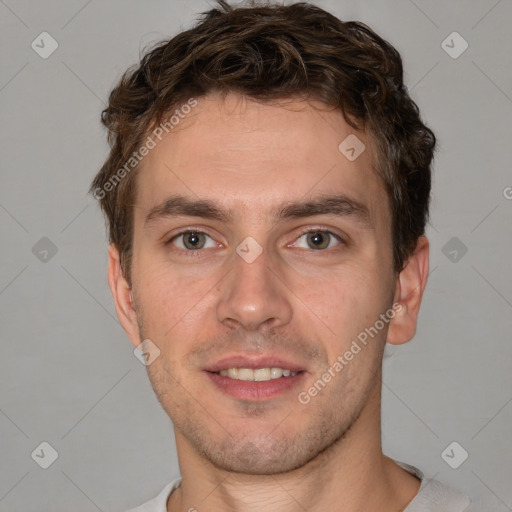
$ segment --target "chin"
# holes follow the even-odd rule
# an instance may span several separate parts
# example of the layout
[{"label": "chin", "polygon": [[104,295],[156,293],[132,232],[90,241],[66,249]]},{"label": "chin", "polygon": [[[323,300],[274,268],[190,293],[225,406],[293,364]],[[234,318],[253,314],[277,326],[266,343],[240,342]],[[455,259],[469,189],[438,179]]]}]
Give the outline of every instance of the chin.
[{"label": "chin", "polygon": [[273,475],[286,473],[296,470],[321,458],[320,455],[329,447],[344,435],[343,431],[331,431],[326,424],[323,428],[309,429],[302,433],[280,432],[284,436],[278,439],[275,435],[279,428],[273,434],[263,433],[258,437],[246,435],[237,439],[230,436],[216,442],[212,442],[211,436],[207,442],[203,439],[189,439],[199,452],[206,459],[218,469],[232,473],[251,475]]},{"label": "chin", "polygon": [[294,451],[280,450],[277,458],[275,450],[265,451],[260,450],[252,443],[249,442],[236,451],[210,454],[210,462],[219,469],[232,473],[238,474],[255,475],[273,475],[286,473],[297,469],[308,463],[312,456],[302,453],[298,453],[296,449]]}]

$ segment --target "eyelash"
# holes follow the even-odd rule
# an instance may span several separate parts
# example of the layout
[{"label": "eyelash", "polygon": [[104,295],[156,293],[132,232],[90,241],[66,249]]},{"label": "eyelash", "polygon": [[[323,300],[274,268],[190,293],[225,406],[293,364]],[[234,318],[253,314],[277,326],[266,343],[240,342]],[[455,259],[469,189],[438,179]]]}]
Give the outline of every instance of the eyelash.
[{"label": "eyelash", "polygon": [[[333,237],[341,244],[345,244],[345,242],[340,236],[326,228],[313,228],[305,231],[298,236],[295,241],[301,238],[301,237],[310,233],[327,233]],[[205,232],[198,229],[188,228],[175,234],[169,239],[165,243],[166,246],[171,245],[174,240],[181,236],[185,235],[189,233],[194,233],[203,234],[213,239],[209,234]],[[200,257],[202,251],[201,249],[195,250],[191,250],[176,248],[176,250],[186,254],[187,257]],[[334,247],[330,249],[325,249],[316,251],[313,249],[308,249],[316,252],[323,252],[335,249]]]}]

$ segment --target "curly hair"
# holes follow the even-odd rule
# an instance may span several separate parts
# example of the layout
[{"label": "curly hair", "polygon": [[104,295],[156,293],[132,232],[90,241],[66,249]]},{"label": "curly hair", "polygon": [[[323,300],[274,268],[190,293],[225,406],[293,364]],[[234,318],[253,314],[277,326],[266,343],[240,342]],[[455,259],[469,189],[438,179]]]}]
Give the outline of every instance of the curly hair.
[{"label": "curly hair", "polygon": [[428,221],[431,181],[431,164],[436,142],[435,135],[420,119],[419,109],[404,86],[402,60],[397,50],[363,23],[354,21],[344,22],[319,7],[303,2],[287,5],[251,2],[249,6],[232,8],[225,0],[217,0],[218,7],[201,14],[197,24],[167,41],[160,42],[144,55],[138,65],[126,71],[110,95],[108,106],[102,113],[102,122],[107,129],[110,154],[93,181],[90,190],[99,200],[107,221],[110,242],[118,248],[124,275],[130,283],[136,167],[129,175],[125,165],[151,130],[180,105],[188,100],[209,94],[234,92],[262,102],[302,96],[316,100],[331,108],[339,110],[348,124],[355,129],[363,130],[371,136],[376,148],[377,173],[382,178],[391,204],[393,254],[394,271],[398,273],[403,269]]}]

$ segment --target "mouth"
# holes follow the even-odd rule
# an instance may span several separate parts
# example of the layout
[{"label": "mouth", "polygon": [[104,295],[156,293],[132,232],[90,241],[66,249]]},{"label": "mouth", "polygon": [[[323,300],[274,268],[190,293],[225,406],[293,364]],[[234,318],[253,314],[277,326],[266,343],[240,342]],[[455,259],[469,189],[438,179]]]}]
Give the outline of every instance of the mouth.
[{"label": "mouth", "polygon": [[222,392],[239,399],[257,401],[267,400],[288,392],[302,381],[307,371],[303,368],[294,363],[288,362],[274,358],[258,358],[252,359],[245,356],[222,360],[204,370],[211,383]]},{"label": "mouth", "polygon": [[231,379],[252,382],[264,382],[281,378],[293,377],[299,373],[299,372],[277,367],[268,367],[266,368],[260,368],[256,369],[248,368],[232,368],[220,370],[217,374]]}]

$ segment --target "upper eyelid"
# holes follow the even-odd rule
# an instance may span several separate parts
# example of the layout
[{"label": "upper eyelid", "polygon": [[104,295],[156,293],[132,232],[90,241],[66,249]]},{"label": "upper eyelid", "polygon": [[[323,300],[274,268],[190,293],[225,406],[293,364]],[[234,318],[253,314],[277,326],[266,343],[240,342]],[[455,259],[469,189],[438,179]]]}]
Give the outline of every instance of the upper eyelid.
[{"label": "upper eyelid", "polygon": [[210,234],[208,232],[204,231],[204,228],[199,229],[193,228],[184,228],[184,229],[175,233],[170,236],[165,236],[164,239],[168,243],[178,237],[188,233],[198,233],[203,234],[210,237],[210,238],[214,239],[214,237]]}]

